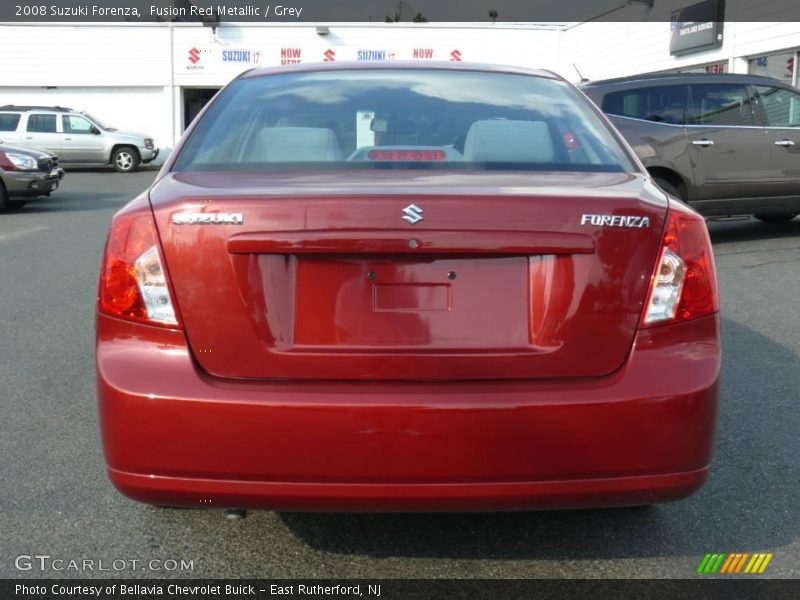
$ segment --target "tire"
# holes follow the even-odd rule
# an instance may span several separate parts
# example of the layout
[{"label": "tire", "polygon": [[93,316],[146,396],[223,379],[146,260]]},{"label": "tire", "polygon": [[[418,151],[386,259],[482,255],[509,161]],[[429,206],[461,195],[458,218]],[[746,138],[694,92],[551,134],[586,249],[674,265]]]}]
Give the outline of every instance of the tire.
[{"label": "tire", "polygon": [[791,220],[799,214],[798,212],[787,212],[785,213],[760,213],[754,214],[755,218],[763,222],[771,224],[780,224],[785,223]]},{"label": "tire", "polygon": [[2,181],[0,181],[0,211],[5,210],[8,206],[8,196],[4,185]]},{"label": "tire", "polygon": [[660,188],[669,195],[684,201],[684,197],[679,189],[667,180],[656,177],[654,177],[653,182]]},{"label": "tire", "polygon": [[113,153],[111,159],[112,164],[118,173],[130,173],[135,171],[138,167],[141,161],[140,155],[135,148],[128,146],[123,146],[116,149]]}]

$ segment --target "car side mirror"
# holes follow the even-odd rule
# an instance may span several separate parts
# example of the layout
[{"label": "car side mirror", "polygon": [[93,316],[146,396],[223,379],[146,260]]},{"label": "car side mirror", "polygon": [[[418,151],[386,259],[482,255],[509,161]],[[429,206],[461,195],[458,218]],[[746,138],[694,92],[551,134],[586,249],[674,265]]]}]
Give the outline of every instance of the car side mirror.
[{"label": "car side mirror", "polygon": [[90,127],[90,132],[95,135],[97,135],[101,134],[101,132],[96,126],[92,125]]}]

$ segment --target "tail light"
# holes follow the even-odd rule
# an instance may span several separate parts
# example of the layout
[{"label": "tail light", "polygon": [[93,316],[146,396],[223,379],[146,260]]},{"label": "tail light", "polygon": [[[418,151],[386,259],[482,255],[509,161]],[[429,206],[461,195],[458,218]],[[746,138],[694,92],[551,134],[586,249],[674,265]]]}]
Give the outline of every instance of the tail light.
[{"label": "tail light", "polygon": [[684,321],[711,314],[719,310],[719,302],[713,254],[707,228],[704,219],[677,203],[671,203],[658,262],[652,278],[649,294],[642,320],[642,327]]},{"label": "tail light", "polygon": [[114,218],[107,242],[100,279],[98,302],[100,312],[111,316],[149,324],[174,328],[179,326],[178,315],[170,293],[167,274],[161,256],[156,228],[151,214],[149,210],[119,214]]}]

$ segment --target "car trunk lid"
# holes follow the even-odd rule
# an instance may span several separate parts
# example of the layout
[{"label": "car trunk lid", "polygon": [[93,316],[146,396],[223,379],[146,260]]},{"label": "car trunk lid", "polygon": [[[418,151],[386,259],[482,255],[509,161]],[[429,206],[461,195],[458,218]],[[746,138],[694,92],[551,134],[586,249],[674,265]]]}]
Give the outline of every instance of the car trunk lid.
[{"label": "car trunk lid", "polygon": [[345,174],[168,174],[150,192],[173,289],[193,355],[201,367],[214,376],[233,378],[433,380],[588,377],[607,375],[622,366],[633,341],[661,241],[667,200],[646,190],[641,176],[603,173],[474,174],[357,172]]}]

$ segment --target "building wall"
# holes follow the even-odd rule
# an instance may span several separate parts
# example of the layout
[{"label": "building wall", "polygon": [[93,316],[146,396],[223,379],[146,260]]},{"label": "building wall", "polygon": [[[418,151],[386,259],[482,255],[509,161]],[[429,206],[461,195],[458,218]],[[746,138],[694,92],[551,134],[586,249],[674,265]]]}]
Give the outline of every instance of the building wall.
[{"label": "building wall", "polygon": [[100,26],[72,25],[22,25],[0,24],[0,87],[13,86],[77,86],[82,87],[131,86],[164,86],[170,84],[170,30],[163,24],[121,24]]},{"label": "building wall", "polygon": [[748,73],[747,59],[785,49],[800,48],[800,23],[730,22],[724,24],[722,47],[680,56],[671,56],[669,51],[671,32],[669,22],[621,23],[608,23],[592,22],[576,25],[565,30],[562,46],[563,52],[558,70],[571,79],[575,77],[575,71],[572,65],[576,65],[584,77],[595,80],[644,73],[666,71],[719,62],[727,63],[729,72]]}]

